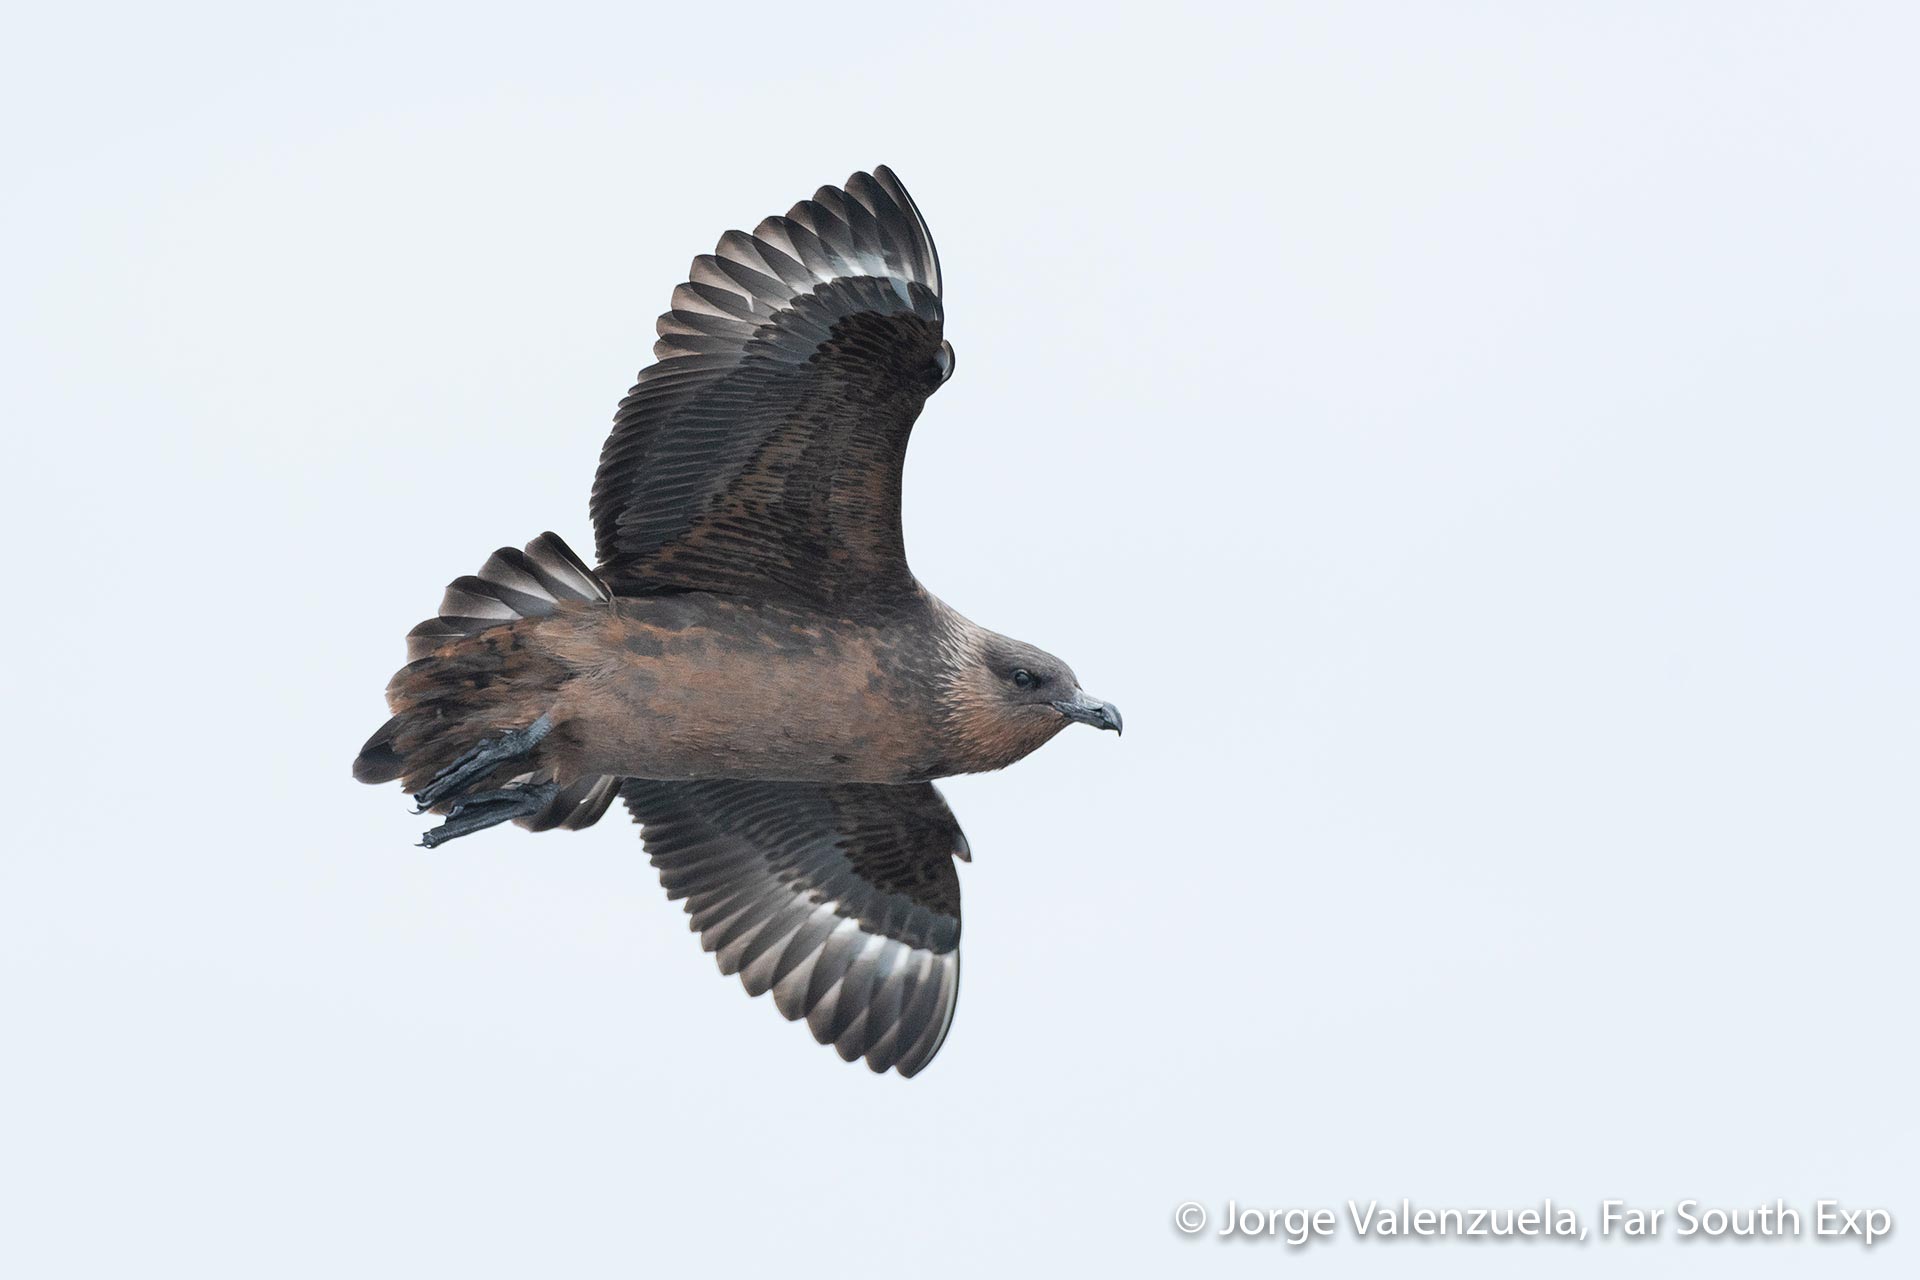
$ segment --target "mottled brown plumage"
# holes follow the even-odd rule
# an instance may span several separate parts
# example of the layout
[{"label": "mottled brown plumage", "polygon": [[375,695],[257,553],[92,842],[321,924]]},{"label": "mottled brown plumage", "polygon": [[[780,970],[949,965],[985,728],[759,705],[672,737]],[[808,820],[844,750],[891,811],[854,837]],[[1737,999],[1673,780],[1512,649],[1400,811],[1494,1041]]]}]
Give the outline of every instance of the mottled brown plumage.
[{"label": "mottled brown plumage", "polygon": [[364,782],[402,781],[423,807],[447,816],[428,846],[510,819],[533,829],[590,826],[618,793],[627,801],[671,897],[686,898],[693,925],[722,966],[848,1057],[912,1076],[937,1052],[951,1018],[958,983],[959,893],[952,862],[968,845],[929,779],[1011,765],[1075,720],[1119,730],[1118,711],[1087,696],[1058,658],[975,625],[926,591],[907,569],[900,524],[901,476],[908,436],[927,398],[954,370],[942,329],[939,259],[911,198],[885,168],[853,177],[699,257],[659,324],[656,358],[621,405],[592,492],[598,569],[590,569],[551,533],[449,585],[440,613],[409,635],[409,662],[387,687],[391,718],[363,748],[353,771]]}]

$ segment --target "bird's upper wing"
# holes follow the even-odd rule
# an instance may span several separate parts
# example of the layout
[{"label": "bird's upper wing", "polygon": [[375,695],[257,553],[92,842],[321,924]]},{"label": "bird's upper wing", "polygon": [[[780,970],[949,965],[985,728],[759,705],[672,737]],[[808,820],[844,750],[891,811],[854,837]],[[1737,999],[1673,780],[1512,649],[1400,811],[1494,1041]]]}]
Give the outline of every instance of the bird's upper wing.
[{"label": "bird's upper wing", "polygon": [[943,350],[940,270],[934,244],[907,191],[884,165],[763,221],[753,233],[728,232],[711,255],[699,256],[657,326],[656,358],[623,401],[601,456],[591,503],[601,573],[623,593],[680,589],[775,595],[816,604],[911,590],[900,527],[900,480],[909,432],[926,399],[952,365]]},{"label": "bird's upper wing", "polygon": [[969,855],[962,831],[933,785],[823,784],[722,781],[666,782],[629,779],[621,789],[670,898],[683,899],[705,949],[716,953],[722,973],[738,973],[751,996],[771,990],[780,1012],[791,1021],[805,1017],[816,1038],[850,1061],[863,1054],[872,1070],[914,1075],[932,1059],[945,1037],[958,999],[960,919],[959,885],[953,859]]}]

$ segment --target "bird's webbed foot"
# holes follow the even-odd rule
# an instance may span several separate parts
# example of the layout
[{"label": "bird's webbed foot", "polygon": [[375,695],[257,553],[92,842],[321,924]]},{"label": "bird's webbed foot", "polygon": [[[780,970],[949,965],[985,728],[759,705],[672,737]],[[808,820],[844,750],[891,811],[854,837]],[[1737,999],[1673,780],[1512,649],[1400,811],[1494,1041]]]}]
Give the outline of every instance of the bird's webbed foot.
[{"label": "bird's webbed foot", "polygon": [[538,783],[523,783],[477,793],[464,797],[451,806],[445,822],[423,834],[420,845],[430,849],[451,840],[514,819],[539,813],[559,791],[557,782],[547,781]]},{"label": "bird's webbed foot", "polygon": [[414,796],[417,813],[423,813],[443,800],[454,797],[501,765],[521,759],[532,753],[553,727],[550,717],[543,715],[527,728],[505,732],[494,738],[484,739],[475,747],[436,774],[428,786]]}]

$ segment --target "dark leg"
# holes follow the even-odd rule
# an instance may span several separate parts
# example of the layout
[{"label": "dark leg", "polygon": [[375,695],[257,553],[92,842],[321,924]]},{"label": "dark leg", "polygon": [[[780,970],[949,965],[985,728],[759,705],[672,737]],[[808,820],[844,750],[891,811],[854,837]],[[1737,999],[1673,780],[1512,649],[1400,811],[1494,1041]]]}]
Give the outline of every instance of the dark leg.
[{"label": "dark leg", "polygon": [[421,846],[430,849],[451,840],[510,820],[539,812],[558,792],[558,783],[549,781],[542,783],[529,783],[479,793],[463,798],[451,807],[446,822],[422,835]]},{"label": "dark leg", "polygon": [[422,813],[441,801],[455,795],[497,767],[529,755],[552,729],[552,719],[543,715],[526,729],[510,731],[492,739],[487,739],[438,773],[427,787],[415,795],[416,813]]}]

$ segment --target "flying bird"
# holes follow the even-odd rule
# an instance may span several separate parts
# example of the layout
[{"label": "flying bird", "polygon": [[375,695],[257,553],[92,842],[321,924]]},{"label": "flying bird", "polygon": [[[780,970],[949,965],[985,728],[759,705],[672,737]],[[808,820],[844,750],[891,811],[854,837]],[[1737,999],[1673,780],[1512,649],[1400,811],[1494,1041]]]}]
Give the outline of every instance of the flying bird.
[{"label": "flying bird", "polygon": [[353,776],[366,783],[403,782],[419,809],[445,818],[421,840],[427,848],[510,820],[533,831],[591,826],[618,796],[628,806],[670,898],[681,899],[718,966],[848,1059],[914,1076],[945,1041],[957,998],[961,914],[956,860],[971,860],[967,840],[931,779],[1010,766],[1075,722],[1120,732],[1120,711],[1087,693],[1058,657],[975,624],[922,587],[907,567],[901,528],[902,469],[910,432],[926,401],[955,371],[954,348],[944,339],[940,261],[917,206],[885,166],[814,195],[696,258],[657,326],[654,360],[620,404],[591,491],[596,567],[590,567],[553,533],[498,552],[447,588],[438,615],[408,633],[408,662],[386,687],[391,716],[358,753]]}]

